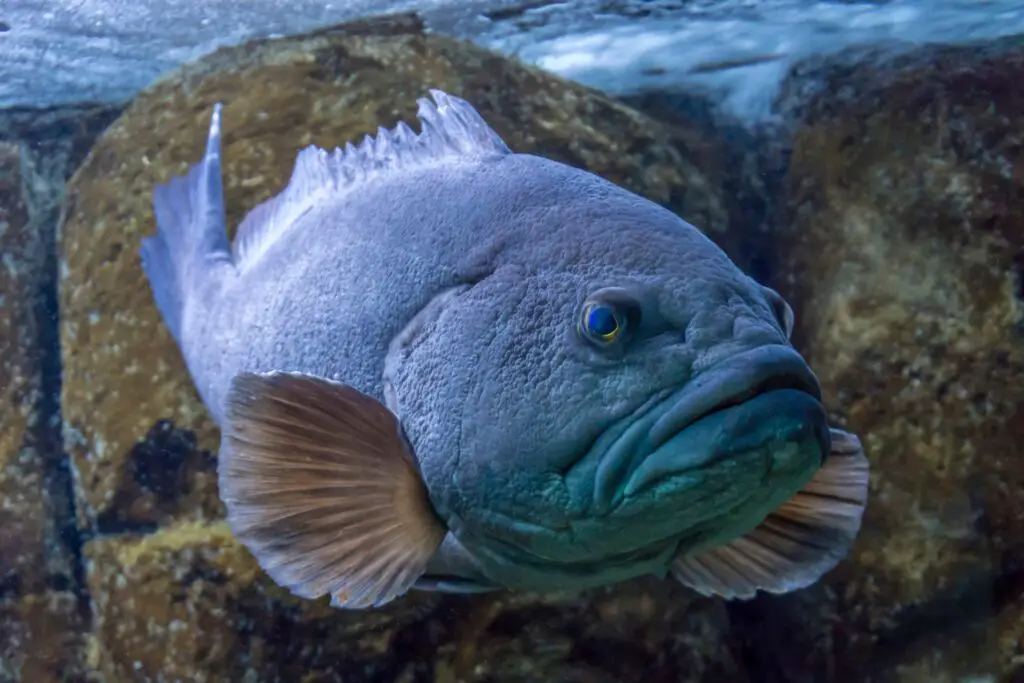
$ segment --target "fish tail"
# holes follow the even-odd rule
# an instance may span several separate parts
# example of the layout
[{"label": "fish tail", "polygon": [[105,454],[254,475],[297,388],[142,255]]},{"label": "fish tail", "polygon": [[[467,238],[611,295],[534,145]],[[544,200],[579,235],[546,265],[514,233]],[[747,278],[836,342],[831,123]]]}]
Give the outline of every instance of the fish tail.
[{"label": "fish tail", "polygon": [[153,194],[153,205],[158,234],[142,239],[140,254],[143,269],[149,281],[158,308],[168,328],[180,346],[183,340],[185,313],[190,301],[190,294],[203,289],[220,267],[233,264],[227,238],[221,169],[221,104],[217,102],[212,115],[205,154],[201,162],[192,166],[185,176],[173,177],[168,183],[155,187]]}]

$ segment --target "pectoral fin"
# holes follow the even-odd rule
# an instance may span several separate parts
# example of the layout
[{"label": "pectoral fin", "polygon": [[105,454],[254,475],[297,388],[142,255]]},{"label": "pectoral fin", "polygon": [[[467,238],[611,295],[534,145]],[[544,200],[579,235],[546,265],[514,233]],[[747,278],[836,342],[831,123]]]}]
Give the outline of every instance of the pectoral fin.
[{"label": "pectoral fin", "polygon": [[240,374],[230,388],[219,465],[220,494],[227,507],[230,527],[271,577],[300,597],[314,598],[330,593],[333,606],[360,608],[382,605],[405,593],[422,574],[447,532],[431,508],[426,487],[395,415],[376,400],[346,385],[298,373]]},{"label": "pectoral fin", "polygon": [[868,462],[856,436],[832,428],[832,451],[817,473],[800,492],[770,515],[754,530],[726,545],[692,555],[678,557],[672,564],[671,573],[676,579],[704,595],[716,595],[727,598],[752,598],[758,590],[774,593],[785,593],[811,585],[846,556],[859,530],[867,498]]}]

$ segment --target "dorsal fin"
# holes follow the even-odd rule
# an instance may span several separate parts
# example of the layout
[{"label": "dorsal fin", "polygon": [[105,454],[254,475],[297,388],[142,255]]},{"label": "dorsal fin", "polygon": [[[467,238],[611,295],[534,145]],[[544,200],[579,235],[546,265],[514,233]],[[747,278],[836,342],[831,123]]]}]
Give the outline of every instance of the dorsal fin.
[{"label": "dorsal fin", "polygon": [[391,130],[379,128],[376,137],[366,136],[359,146],[349,144],[330,153],[315,146],[306,147],[298,154],[292,176],[286,188],[279,194],[250,211],[240,225],[232,247],[235,266],[240,272],[256,261],[275,240],[320,200],[349,190],[367,181],[401,169],[429,165],[455,156],[468,161],[479,161],[508,155],[512,152],[468,102],[432,88],[433,103],[424,97],[417,100],[422,131],[418,136],[402,121]]}]

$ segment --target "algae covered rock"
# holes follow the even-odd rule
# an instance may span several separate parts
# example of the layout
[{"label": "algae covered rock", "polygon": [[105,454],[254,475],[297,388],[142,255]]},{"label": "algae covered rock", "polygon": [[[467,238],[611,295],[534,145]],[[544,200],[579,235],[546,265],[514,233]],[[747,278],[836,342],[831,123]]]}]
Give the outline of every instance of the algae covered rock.
[{"label": "algae covered rock", "polygon": [[431,607],[435,596],[420,593],[390,607],[372,611],[338,611],[324,601],[295,600],[271,581],[232,536],[224,522],[207,523],[186,521],[147,535],[125,535],[94,540],[86,544],[87,585],[93,601],[94,619],[90,665],[109,681],[162,680],[204,681],[339,680],[349,681],[394,680],[380,677],[404,665],[389,654],[389,646],[397,631]]},{"label": "algae covered rock", "polygon": [[32,593],[0,600],[0,681],[15,683],[63,683],[89,680],[85,661],[88,621],[84,614],[79,596],[72,592],[52,590]]},{"label": "algae covered rock", "polygon": [[78,473],[78,506],[82,525],[105,531],[161,524],[184,515],[198,519],[216,516],[215,490],[195,478],[208,477],[211,470],[199,464],[182,469],[182,490],[207,492],[155,501],[152,491],[132,477],[133,448],[162,420],[171,419],[178,428],[196,432],[198,449],[216,451],[216,431],[199,401],[175,345],[158,316],[137,258],[139,240],[155,230],[151,209],[151,188],[200,159],[213,103],[224,101],[224,168],[228,222],[234,227],[248,210],[284,187],[299,149],[312,143],[329,149],[403,120],[415,125],[415,100],[434,86],[470,100],[515,150],[541,154],[586,168],[664,204],[710,232],[723,231],[729,222],[725,204],[714,181],[663,140],[667,129],[631,109],[585,89],[475,47],[420,32],[413,21],[398,19],[375,24],[357,25],[300,38],[259,42],[219,51],[169,76],[141,94],[101,139],[71,185],[61,234],[63,398],[66,445]]},{"label": "algae covered rock", "polygon": [[774,283],[792,302],[797,313],[796,341],[818,372],[837,421],[861,436],[872,464],[871,493],[862,531],[849,560],[828,577],[819,606],[784,618],[770,599],[737,609],[759,614],[774,628],[813,628],[827,645],[809,657],[773,657],[776,677],[763,680],[798,680],[792,670],[810,670],[821,680],[954,681],[973,676],[1024,676],[1024,335],[1024,95],[1018,85],[1024,78],[1024,54],[1011,44],[986,48],[928,48],[895,58],[879,56],[860,65],[818,69],[819,93],[802,105],[788,176],[780,270]]},{"label": "algae covered rock", "polygon": [[712,682],[753,683],[760,680],[756,673],[748,671],[734,647],[729,616],[722,601],[695,598],[689,590],[667,580],[641,579],[580,594],[510,595],[481,596],[469,601],[447,598],[445,604],[462,604],[456,620],[449,613],[438,609],[433,623],[446,628],[452,639],[439,645],[433,680],[437,683],[531,683],[544,680],[571,683],[681,682]]},{"label": "algae covered rock", "polygon": [[61,513],[67,512],[54,497],[47,459],[57,454],[46,453],[45,417],[41,416],[40,405],[43,381],[38,311],[42,286],[46,279],[40,238],[31,231],[27,203],[22,194],[22,169],[20,148],[16,144],[0,143],[0,250],[7,266],[0,269],[0,399],[4,403],[0,415],[0,680],[61,681],[59,669],[68,666],[81,647],[63,651],[62,638],[74,638],[77,604],[73,595],[51,593],[56,586],[69,587],[73,571],[70,549],[61,541]]}]

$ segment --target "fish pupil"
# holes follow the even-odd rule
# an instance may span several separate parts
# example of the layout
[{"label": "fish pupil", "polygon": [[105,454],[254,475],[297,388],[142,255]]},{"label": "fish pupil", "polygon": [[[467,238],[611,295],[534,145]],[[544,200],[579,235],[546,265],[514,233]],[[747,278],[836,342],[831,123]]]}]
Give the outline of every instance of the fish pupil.
[{"label": "fish pupil", "polygon": [[610,307],[604,306],[596,306],[590,310],[587,320],[587,326],[590,331],[604,339],[607,339],[616,334],[619,328],[619,324],[614,312]]}]

